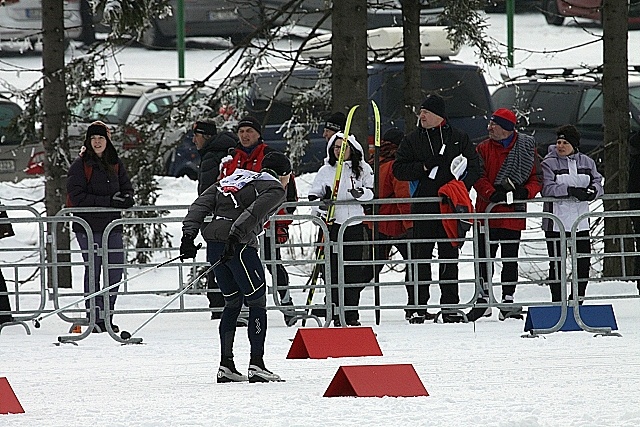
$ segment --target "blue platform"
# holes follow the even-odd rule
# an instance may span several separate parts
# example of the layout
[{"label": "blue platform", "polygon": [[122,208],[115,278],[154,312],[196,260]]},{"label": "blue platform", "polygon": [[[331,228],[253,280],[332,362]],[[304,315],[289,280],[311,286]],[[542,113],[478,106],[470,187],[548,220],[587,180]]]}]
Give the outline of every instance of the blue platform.
[{"label": "blue platform", "polygon": [[[548,329],[556,325],[560,318],[561,310],[561,306],[530,306],[528,310],[524,328],[524,332],[528,332],[535,329]],[[613,310],[612,305],[584,305],[579,307],[581,318],[585,324],[593,328],[598,328],[609,327],[613,330],[618,330],[617,324]],[[568,307],[566,321],[559,331],[580,331],[582,330],[575,321],[573,307]]]}]

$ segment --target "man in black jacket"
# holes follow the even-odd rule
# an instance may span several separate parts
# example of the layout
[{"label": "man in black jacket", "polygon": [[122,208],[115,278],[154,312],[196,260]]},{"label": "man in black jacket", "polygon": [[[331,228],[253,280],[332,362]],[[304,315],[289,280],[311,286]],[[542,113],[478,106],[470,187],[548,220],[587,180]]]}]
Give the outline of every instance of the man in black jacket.
[{"label": "man in black jacket", "polygon": [[[220,173],[220,164],[222,159],[228,155],[230,149],[236,146],[238,140],[235,134],[231,132],[224,132],[218,133],[215,123],[211,120],[204,119],[196,122],[193,127],[193,142],[197,149],[200,156],[200,163],[198,179],[198,195],[202,194],[203,192],[217,181]],[[216,283],[214,273],[210,272],[207,277],[207,297],[209,301],[209,308],[220,308],[224,307],[224,300]],[[211,320],[220,319],[222,312],[215,311],[211,313]],[[242,326],[246,326],[247,322],[246,315],[238,319]],[[207,248],[207,261],[213,262],[210,258],[210,250]]]},{"label": "man in black jacket", "polygon": [[[481,174],[481,171],[476,151],[467,134],[450,126],[446,119],[445,101],[440,97],[435,95],[429,95],[421,106],[418,127],[403,139],[396,153],[396,160],[393,166],[393,173],[398,180],[409,181],[411,197],[438,197],[438,190],[445,184],[454,179],[451,166],[453,159],[461,155],[467,159],[467,169],[461,178],[468,191]],[[422,221],[414,221],[414,238],[437,240],[439,259],[458,260],[458,248],[452,245],[448,238],[441,219]],[[440,304],[459,304],[457,261],[439,263],[439,277],[441,293]],[[436,241],[414,244],[416,259],[428,260],[432,258]],[[423,214],[427,213],[440,214],[439,201],[412,204],[412,213]],[[425,262],[418,266],[418,281],[431,281],[431,263]],[[417,305],[426,305],[430,296],[429,285],[418,285]],[[444,323],[460,322],[463,318],[456,311],[444,311],[442,317]],[[410,323],[419,323],[424,320],[425,310],[419,310],[416,319]]]}]

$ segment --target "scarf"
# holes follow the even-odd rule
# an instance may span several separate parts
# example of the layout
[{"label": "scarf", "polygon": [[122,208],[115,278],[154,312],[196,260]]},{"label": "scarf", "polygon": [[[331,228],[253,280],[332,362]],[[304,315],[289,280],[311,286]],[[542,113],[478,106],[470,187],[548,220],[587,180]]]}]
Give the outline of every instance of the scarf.
[{"label": "scarf", "polygon": [[509,177],[518,185],[522,185],[527,182],[531,173],[535,160],[535,140],[530,136],[518,133],[513,147],[508,154],[497,175],[494,181],[494,187],[499,187],[505,178]]}]

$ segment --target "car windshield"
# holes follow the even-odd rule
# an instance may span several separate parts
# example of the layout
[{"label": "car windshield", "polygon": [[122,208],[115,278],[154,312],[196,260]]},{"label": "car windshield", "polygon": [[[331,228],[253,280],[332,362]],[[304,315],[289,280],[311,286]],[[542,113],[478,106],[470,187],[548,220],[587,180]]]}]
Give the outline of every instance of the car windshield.
[{"label": "car windshield", "polygon": [[91,122],[96,120],[100,120],[106,123],[113,124],[125,124],[127,118],[138,98],[133,96],[111,95],[95,95],[90,98],[85,99],[71,111],[75,120],[83,122]]},{"label": "car windshield", "polygon": [[634,106],[636,110],[640,111],[640,86],[632,86],[634,87],[629,87],[629,95],[630,103]]}]

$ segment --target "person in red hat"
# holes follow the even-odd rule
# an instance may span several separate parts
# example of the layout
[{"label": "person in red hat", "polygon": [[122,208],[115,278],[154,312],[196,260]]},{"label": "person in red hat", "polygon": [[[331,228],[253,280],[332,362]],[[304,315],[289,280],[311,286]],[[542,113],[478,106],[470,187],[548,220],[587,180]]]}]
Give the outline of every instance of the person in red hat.
[{"label": "person in red hat", "polygon": [[[533,198],[542,189],[539,174],[539,162],[537,156],[535,139],[531,136],[516,131],[515,127],[517,122],[516,115],[510,110],[501,107],[492,114],[488,126],[489,137],[476,146],[484,174],[473,184],[477,192],[476,205],[476,213],[509,213],[526,211],[526,204],[515,202]],[[487,226],[479,235],[479,258],[486,258],[486,239],[489,238],[490,258],[494,259],[500,245],[502,258],[518,258],[520,234],[526,227],[526,218],[507,218],[497,217],[489,220],[487,225],[481,219],[480,224]],[[499,319],[504,320],[509,317],[523,319],[521,307],[513,305],[514,295],[518,278],[518,262],[514,261],[502,261],[501,281],[502,285],[502,302],[504,306],[500,308]],[[489,285],[488,271],[491,261],[478,265],[483,285],[479,292],[477,303],[486,303],[488,299]],[[481,317],[491,317],[491,308],[474,307],[466,316],[471,322]]]}]

